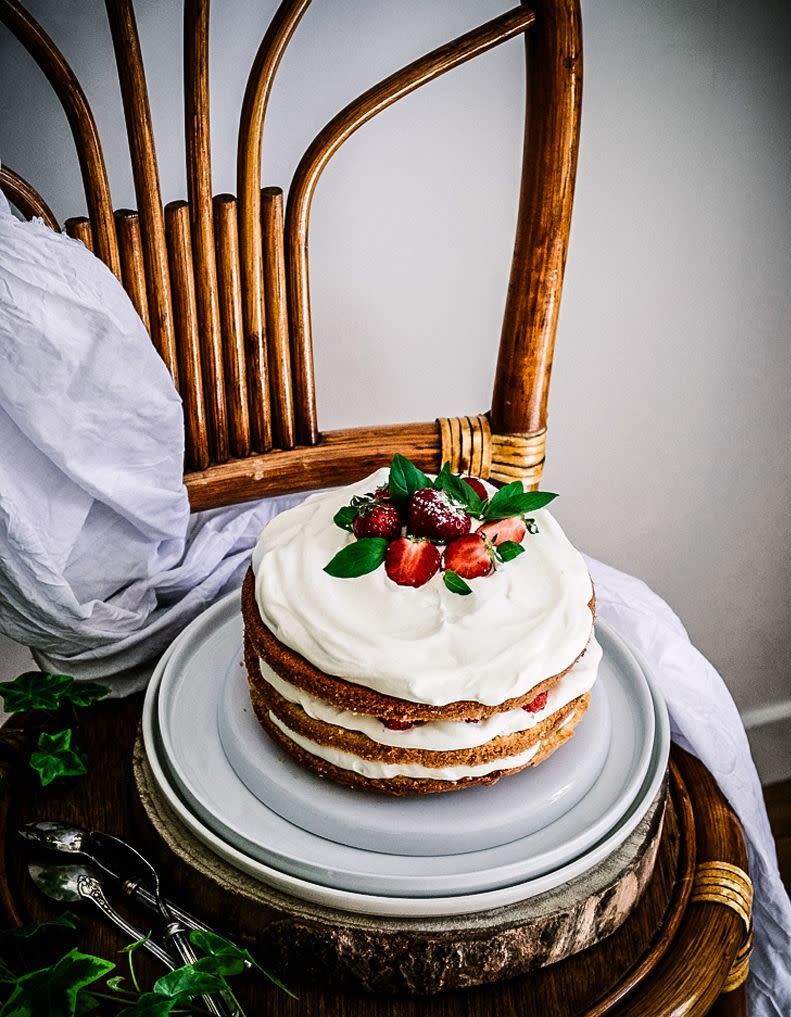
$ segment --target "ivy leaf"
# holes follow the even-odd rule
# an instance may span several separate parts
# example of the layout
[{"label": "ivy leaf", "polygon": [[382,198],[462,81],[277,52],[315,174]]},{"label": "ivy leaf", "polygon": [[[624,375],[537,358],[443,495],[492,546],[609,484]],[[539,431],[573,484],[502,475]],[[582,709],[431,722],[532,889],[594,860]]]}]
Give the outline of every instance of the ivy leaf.
[{"label": "ivy leaf", "polygon": [[332,519],[336,525],[343,529],[351,532],[353,522],[357,515],[357,509],[350,505],[341,507]]},{"label": "ivy leaf", "polygon": [[126,991],[121,988],[121,983],[125,981],[124,976],[120,975],[117,975],[107,979],[106,986],[113,991]]},{"label": "ivy leaf", "polygon": [[72,913],[67,911],[57,917],[40,923],[35,923],[21,927],[8,929],[0,930],[0,942],[9,939],[21,939],[28,940],[42,932],[54,929],[62,929],[77,930],[77,917]]},{"label": "ivy leaf", "polygon": [[116,965],[100,957],[80,953],[75,947],[53,965],[31,972],[16,979],[13,992],[0,1011],[0,1017],[67,1017],[74,1017],[78,1010],[80,990],[105,976]]},{"label": "ivy leaf", "polygon": [[545,492],[525,492],[522,483],[517,480],[499,490],[483,507],[483,517],[487,520],[495,520],[507,518],[514,516],[523,516],[531,512],[544,507],[557,497],[555,493]]},{"label": "ivy leaf", "polygon": [[42,732],[38,741],[38,750],[30,756],[30,766],[38,772],[41,785],[46,786],[59,777],[78,776],[86,772],[86,767],[83,759],[71,746],[72,732],[71,727],[55,733]]},{"label": "ivy leaf", "polygon": [[444,572],[443,577],[444,584],[449,591],[464,596],[468,595],[473,592],[470,586],[456,573],[449,569]]},{"label": "ivy leaf", "polygon": [[434,482],[434,488],[442,491],[464,506],[469,515],[480,516],[484,506],[484,500],[459,476],[451,473],[450,464],[446,462]]},{"label": "ivy leaf", "polygon": [[57,710],[64,695],[75,681],[72,676],[35,671],[22,673],[12,681],[0,685],[0,695],[3,699],[5,712],[12,713],[38,709],[45,710]]},{"label": "ivy leaf", "polygon": [[502,562],[506,562],[511,560],[524,553],[525,547],[520,543],[513,541],[503,541],[496,549],[496,553]]},{"label": "ivy leaf", "polygon": [[196,966],[198,962],[194,962],[168,972],[155,982],[153,988],[154,993],[162,997],[174,998],[178,1000],[193,996],[218,992],[225,988],[225,982],[223,977],[215,972],[202,970]]},{"label": "ivy leaf", "polygon": [[388,484],[391,498],[396,501],[401,501],[409,499],[417,491],[433,485],[427,476],[407,458],[397,452],[393,458],[391,465]]},{"label": "ivy leaf", "polygon": [[240,947],[216,933],[205,930],[193,930],[190,934],[190,941],[207,955],[195,962],[195,966],[202,965],[209,961],[215,961],[217,965],[216,970],[225,975],[239,974],[244,970],[245,962],[249,962],[270,981],[292,998],[298,998],[277,977],[257,962],[248,949]]},{"label": "ivy leaf", "polygon": [[365,537],[350,544],[341,549],[323,570],[330,575],[337,578],[352,578],[361,576],[373,571],[381,565],[384,560],[388,541],[382,538],[374,537]]},{"label": "ivy leaf", "polygon": [[178,997],[166,997],[154,992],[146,992],[140,996],[132,1006],[119,1011],[118,1017],[166,1017],[172,1013],[174,1009],[180,1005],[181,1001]]},{"label": "ivy leaf", "polygon": [[107,687],[96,682],[88,681],[76,681],[65,691],[65,697],[77,707],[87,707],[108,695],[111,690]]}]

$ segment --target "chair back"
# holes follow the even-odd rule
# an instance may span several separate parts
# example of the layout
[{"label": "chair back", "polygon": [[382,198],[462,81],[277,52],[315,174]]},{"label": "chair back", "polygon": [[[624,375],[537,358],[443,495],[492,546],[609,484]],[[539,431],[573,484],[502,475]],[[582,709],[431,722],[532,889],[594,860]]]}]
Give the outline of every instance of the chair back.
[{"label": "chair back", "polygon": [[[186,435],[185,480],[193,509],[204,509],[257,497],[359,479],[400,451],[428,471],[449,460],[453,469],[504,482],[518,479],[537,487],[544,462],[548,389],[570,224],[579,137],[582,60],[579,0],[540,0],[520,5],[422,57],[374,85],[338,113],[318,134],[299,161],[285,201],[280,186],[261,186],[263,132],[268,101],[278,65],[311,0],[282,0],[263,38],[249,74],[240,117],[237,159],[237,195],[212,193],[209,106],[209,0],[184,0],[184,94],[186,137],[187,200],[162,204],[153,130],[133,0],[106,0],[125,116],[137,208],[114,210],[98,130],[83,90],[53,40],[17,0],[0,0],[0,18],[40,66],[61,101],[73,133],[89,215],[66,220],[64,230],[90,248],[122,282],[183,398]],[[320,431],[316,408],[308,244],[311,206],[317,183],[329,160],[356,130],[404,95],[503,42],[521,34],[525,38],[527,100],[521,187],[515,243],[490,411],[420,423]],[[25,216],[40,216],[56,230],[59,225],[36,188],[3,166],[0,186]]]}]

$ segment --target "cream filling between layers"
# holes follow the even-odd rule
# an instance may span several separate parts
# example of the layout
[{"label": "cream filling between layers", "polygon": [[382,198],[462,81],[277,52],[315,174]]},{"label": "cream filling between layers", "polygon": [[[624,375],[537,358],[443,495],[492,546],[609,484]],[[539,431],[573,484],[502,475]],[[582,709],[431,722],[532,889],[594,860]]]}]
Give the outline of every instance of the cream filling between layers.
[{"label": "cream filling between layers", "polygon": [[285,736],[307,752],[341,769],[351,771],[370,779],[389,779],[400,776],[421,779],[431,779],[443,781],[457,781],[467,777],[484,776],[497,770],[506,770],[525,765],[536,755],[542,745],[539,741],[523,752],[515,756],[501,758],[471,767],[458,766],[454,767],[433,768],[411,763],[385,763],[364,759],[346,751],[319,744],[293,731],[270,710],[269,717]]},{"label": "cream filling between layers", "polygon": [[525,552],[497,569],[493,575],[471,581],[472,595],[459,596],[446,589],[440,572],[419,589],[398,586],[388,578],[382,566],[358,578],[335,579],[322,570],[335,554],[355,538],[334,524],[333,515],[355,495],[362,495],[388,482],[389,470],[383,469],[357,484],[316,494],[274,518],[262,531],[253,554],[256,599],[262,619],[278,639],[324,672],[394,697],[437,707],[465,699],[493,706],[526,694],[543,680],[563,672],[581,654],[590,637],[593,618],[588,607],[593,588],[584,560],[546,508],[534,513],[539,533],[524,537]]},{"label": "cream filling between layers", "polygon": [[595,681],[602,655],[601,647],[592,634],[585,653],[575,666],[549,690],[546,707],[532,714],[521,708],[501,712],[475,723],[460,721],[427,721],[405,731],[390,730],[376,717],[339,708],[291,684],[278,675],[263,661],[259,661],[262,676],[284,699],[299,706],[313,719],[352,731],[360,732],[376,743],[392,746],[437,751],[463,750],[483,745],[496,738],[528,730],[591,689]]}]

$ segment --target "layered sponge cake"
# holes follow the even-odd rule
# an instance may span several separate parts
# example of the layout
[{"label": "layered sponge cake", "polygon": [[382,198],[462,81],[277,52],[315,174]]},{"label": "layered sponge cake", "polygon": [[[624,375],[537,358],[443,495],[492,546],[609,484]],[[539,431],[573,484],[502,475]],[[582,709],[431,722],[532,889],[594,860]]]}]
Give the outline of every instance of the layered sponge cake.
[{"label": "layered sponge cake", "polygon": [[569,738],[587,709],[601,654],[593,632],[594,593],[585,563],[545,506],[554,495],[524,491],[519,481],[498,490],[478,479],[456,477],[445,467],[438,477],[427,476],[399,455],[390,467],[346,488],[319,493],[273,519],[261,533],[242,592],[246,660],[253,710],[264,729],[292,758],[322,776],[350,786],[396,795],[442,792],[495,781],[544,760]]}]

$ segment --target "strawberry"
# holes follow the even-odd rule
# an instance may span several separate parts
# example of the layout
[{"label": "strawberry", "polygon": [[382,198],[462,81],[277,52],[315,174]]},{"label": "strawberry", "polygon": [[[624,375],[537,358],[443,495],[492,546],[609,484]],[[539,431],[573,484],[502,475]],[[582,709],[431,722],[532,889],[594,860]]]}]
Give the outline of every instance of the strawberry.
[{"label": "strawberry", "polygon": [[420,587],[429,581],[438,571],[440,564],[440,554],[436,547],[427,539],[417,539],[409,537],[398,537],[387,546],[385,557],[385,569],[388,576],[395,583],[402,586]]},{"label": "strawberry", "polygon": [[488,499],[488,494],[484,485],[480,479],[471,476],[467,476],[462,478],[467,485],[472,488],[475,493],[483,500]]},{"label": "strawberry", "polygon": [[376,488],[372,496],[375,501],[387,502],[391,501],[390,489],[388,483]]},{"label": "strawberry", "polygon": [[387,729],[400,731],[404,730],[408,730],[414,727],[414,722],[397,720],[389,720],[380,718],[381,722]]},{"label": "strawberry", "polygon": [[529,713],[535,713],[545,708],[548,697],[548,691],[544,691],[523,707],[524,710]]},{"label": "strawberry", "polygon": [[394,505],[384,502],[361,505],[351,525],[355,536],[359,539],[365,537],[378,537],[390,540],[400,535],[401,529],[401,520],[398,510]]},{"label": "strawberry", "polygon": [[429,488],[418,490],[411,498],[408,508],[408,530],[411,534],[445,542],[470,532],[471,521],[461,505],[456,504],[442,491]]},{"label": "strawberry", "polygon": [[523,519],[515,516],[500,520],[487,522],[480,526],[476,532],[492,541],[495,546],[507,541],[521,543],[527,533],[527,528]]},{"label": "strawberry", "polygon": [[471,579],[489,575],[493,569],[493,553],[490,544],[480,536],[479,531],[459,537],[447,545],[444,554],[444,566],[446,570],[451,570],[464,579]]}]

